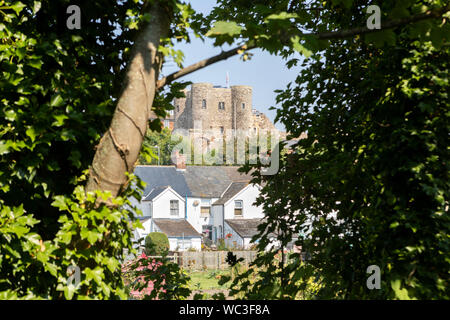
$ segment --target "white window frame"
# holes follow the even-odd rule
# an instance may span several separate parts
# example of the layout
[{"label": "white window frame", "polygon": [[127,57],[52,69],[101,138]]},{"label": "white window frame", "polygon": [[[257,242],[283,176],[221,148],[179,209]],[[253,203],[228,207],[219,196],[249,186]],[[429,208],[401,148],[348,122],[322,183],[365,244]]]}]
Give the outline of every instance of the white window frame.
[{"label": "white window frame", "polygon": [[[200,213],[201,217],[205,218],[206,217],[210,217],[211,213],[211,199],[201,199],[200,209]],[[207,215],[203,213],[202,212],[202,208],[209,208],[208,213]]]},{"label": "white window frame", "polygon": [[[179,216],[179,200],[170,200],[170,216]],[[172,213],[175,212],[177,213]],[[176,203],[176,207],[175,205]]]},{"label": "white window frame", "polygon": [[[242,217],[243,215],[243,200],[234,200],[234,215],[237,216]],[[239,209],[241,210],[241,214],[236,214],[236,210],[240,210]],[[241,203],[240,204],[240,205],[237,204]]]}]

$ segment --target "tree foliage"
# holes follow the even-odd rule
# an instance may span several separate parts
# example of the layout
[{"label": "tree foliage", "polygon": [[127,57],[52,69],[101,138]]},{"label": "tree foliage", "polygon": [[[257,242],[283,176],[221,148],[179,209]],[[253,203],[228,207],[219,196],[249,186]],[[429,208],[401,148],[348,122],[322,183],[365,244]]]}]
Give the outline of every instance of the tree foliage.
[{"label": "tree foliage", "polygon": [[[384,34],[375,34],[331,43],[327,49],[313,56],[302,64],[303,68],[296,80],[280,91],[277,100],[283,105],[277,112],[277,116],[294,138],[306,131],[308,138],[299,140],[290,153],[281,159],[279,174],[267,178],[255,173],[255,181],[266,184],[257,203],[263,205],[267,218],[260,231],[260,251],[268,244],[267,233],[280,231],[281,248],[294,238],[300,237],[297,242],[312,258],[303,265],[296,261],[277,267],[272,263],[276,250],[260,256],[255,262],[255,266],[267,266],[268,272],[262,273],[264,280],[251,289],[237,284],[250,275],[245,273],[232,284],[236,292],[247,290],[246,298],[292,298],[304,288],[298,285],[297,279],[307,279],[313,272],[321,275],[322,286],[316,298],[363,299],[425,299],[448,298],[450,226],[448,213],[449,183],[449,151],[447,145],[449,126],[448,72],[449,50],[449,24],[436,20],[412,26],[407,25],[390,31],[388,37]],[[353,14],[328,16],[326,21],[344,30],[356,21],[363,25],[365,16],[360,14],[356,1],[347,1],[350,5],[340,9]],[[370,265],[378,265],[381,269],[381,290],[369,290],[365,283],[370,275],[365,272]],[[418,8],[419,3],[411,2],[400,11],[404,15]],[[382,4],[382,11],[399,10],[400,5]],[[280,279],[278,291],[270,291],[276,281]],[[427,36],[417,30],[430,30]],[[443,36],[436,38],[429,35],[435,33]]]},{"label": "tree foliage", "polygon": [[[157,164],[164,165],[169,165],[173,164],[172,157],[172,152],[174,147],[180,142],[174,139],[169,128],[163,128],[161,132],[149,130],[146,135],[144,141],[143,145],[143,149],[140,154],[139,163],[145,165],[153,165]],[[148,150],[148,153],[144,152],[144,150]],[[159,159],[157,158],[159,153]]]},{"label": "tree foliage", "polygon": [[[374,31],[360,29],[365,25],[367,1],[351,0],[310,1],[268,0],[220,0],[209,16],[203,16],[181,1],[159,1],[170,18],[168,35],[158,42],[159,68],[170,58],[182,69],[183,53],[173,48],[177,41],[190,42],[189,29],[197,36],[215,38],[215,45],[238,43],[237,53],[245,60],[251,57],[250,48],[258,47],[285,58],[288,67],[299,65],[298,53],[310,57],[296,81],[278,95],[282,106],[277,117],[295,137],[306,130],[309,138],[299,141],[294,152],[282,158],[280,172],[266,181],[261,201],[267,213],[267,222],[261,230],[261,249],[267,241],[264,236],[275,230],[282,230],[280,241],[284,244],[305,228],[305,223],[313,219],[312,230],[301,243],[313,256],[307,269],[294,264],[267,271],[247,296],[258,297],[258,292],[268,292],[264,297],[293,297],[300,287],[292,279],[310,279],[312,272],[320,272],[324,285],[318,297],[371,298],[415,297],[420,298],[448,297],[448,147],[448,0],[369,1],[382,9],[382,21],[397,21],[385,29]],[[139,190],[143,187],[132,175],[120,172],[127,182],[121,186],[119,194],[101,190],[85,192],[85,180],[94,176],[88,170],[99,142],[107,132],[125,80],[125,69],[134,40],[152,19],[147,8],[157,1],[77,1],[83,13],[81,30],[66,29],[67,8],[73,1],[0,1],[0,229],[1,298],[120,298],[125,296],[119,268],[124,249],[132,250],[131,229],[137,227],[128,197],[140,198]],[[186,83],[171,83],[168,88],[157,88],[153,101],[147,101],[157,116],[164,117],[174,96],[179,98]],[[370,292],[364,289],[363,277],[367,264],[378,264],[383,270],[383,290]],[[67,270],[73,264],[81,269],[81,281],[76,285],[69,284]],[[269,275],[279,280],[281,291],[259,290],[275,281],[265,281]],[[263,265],[271,261],[272,251],[258,258],[256,264]],[[159,120],[148,124],[151,129],[158,128]],[[338,220],[329,218],[327,214],[334,211]]]},{"label": "tree foliage", "polygon": [[159,232],[150,232],[145,239],[145,250],[147,255],[156,256],[163,256],[167,255],[168,252],[170,247],[168,238],[166,234]]},{"label": "tree foliage", "polygon": [[[120,261],[124,247],[131,249],[129,220],[134,214],[122,208],[134,191],[124,192],[121,198],[116,199],[113,206],[95,206],[95,198],[106,195],[102,193],[84,195],[83,188],[87,169],[92,160],[97,142],[107,129],[120,87],[128,50],[136,31],[126,27],[127,11],[138,6],[135,2],[119,3],[112,7],[108,1],[81,1],[77,4],[83,8],[83,29],[70,31],[65,27],[67,15],[65,11],[70,1],[24,1],[18,2],[0,1],[0,134],[0,187],[2,231],[0,266],[2,277],[0,291],[6,297],[70,298],[74,297],[109,298],[124,296],[120,283]],[[67,267],[73,264],[81,269],[81,281],[78,287],[67,285]],[[115,31],[118,26],[124,26],[120,35]]]}]

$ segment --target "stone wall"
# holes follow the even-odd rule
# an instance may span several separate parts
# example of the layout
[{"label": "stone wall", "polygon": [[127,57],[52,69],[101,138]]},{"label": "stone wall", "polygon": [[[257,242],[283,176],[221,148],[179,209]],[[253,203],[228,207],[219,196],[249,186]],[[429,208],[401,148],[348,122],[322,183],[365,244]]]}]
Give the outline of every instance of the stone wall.
[{"label": "stone wall", "polygon": [[[231,88],[215,87],[209,83],[195,83],[191,85],[191,90],[185,90],[186,98],[179,98],[174,100],[175,112],[175,128],[192,129],[201,122],[202,129],[222,129],[227,130],[231,129],[246,130],[255,128],[266,129],[270,130],[275,128],[269,119],[261,112],[257,117],[252,110],[252,87],[243,85],[235,86],[231,86]],[[219,108],[219,103],[223,104],[223,108]]]},{"label": "stone wall", "polygon": [[275,130],[275,127],[270,120],[264,113],[259,112],[257,113],[252,115],[252,119],[253,127],[259,129],[271,130]]}]

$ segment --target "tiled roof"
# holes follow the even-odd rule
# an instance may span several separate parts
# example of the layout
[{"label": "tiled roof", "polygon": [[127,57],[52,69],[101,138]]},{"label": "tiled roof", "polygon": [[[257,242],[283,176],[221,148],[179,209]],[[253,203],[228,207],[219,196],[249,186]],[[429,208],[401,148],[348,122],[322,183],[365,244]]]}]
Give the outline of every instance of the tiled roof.
[{"label": "tiled roof", "polygon": [[160,194],[170,186],[158,186],[160,187],[153,188],[150,192],[143,200],[144,201],[150,201],[152,200]]},{"label": "tiled roof", "polygon": [[250,238],[257,234],[258,232],[257,228],[258,226],[262,221],[262,219],[225,219],[225,221],[237,234],[243,238]]},{"label": "tiled roof", "polygon": [[247,181],[243,182],[232,182],[226,190],[220,199],[213,203],[213,205],[220,205],[224,204],[229,200],[231,199],[244,188],[248,185]]},{"label": "tiled roof", "polygon": [[184,219],[168,219],[156,218],[152,220],[163,233],[165,233],[169,237],[202,237],[202,235],[197,232],[192,226],[189,222]]},{"label": "tiled roof", "polygon": [[177,193],[183,197],[190,194],[190,192],[182,173],[176,170],[174,166],[136,166],[134,173],[143,180],[147,184],[144,191],[144,195],[148,195],[152,189],[164,186],[171,186]]},{"label": "tiled roof", "polygon": [[137,166],[134,173],[147,183],[147,185],[144,191],[144,195],[148,195],[153,189],[166,186],[169,186],[177,192],[180,196],[214,198],[219,198],[228,186],[233,182],[237,181],[250,180],[252,176],[243,174],[237,171],[239,167],[235,166],[187,166],[185,171],[177,171],[174,166]]}]

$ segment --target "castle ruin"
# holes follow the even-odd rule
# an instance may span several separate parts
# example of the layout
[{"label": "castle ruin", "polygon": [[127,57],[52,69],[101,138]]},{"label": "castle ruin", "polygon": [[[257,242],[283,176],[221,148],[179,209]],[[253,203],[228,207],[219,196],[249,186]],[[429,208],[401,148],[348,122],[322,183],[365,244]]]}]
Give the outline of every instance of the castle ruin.
[{"label": "castle ruin", "polygon": [[220,130],[221,133],[227,130],[247,130],[256,132],[260,129],[267,130],[276,130],[272,122],[268,119],[266,115],[253,108],[252,101],[252,87],[244,85],[237,85],[226,88],[218,86],[214,86],[210,83],[195,83],[191,85],[191,90],[185,90],[185,98],[179,98],[174,100],[174,105],[175,109],[172,116],[173,124],[173,128],[190,129],[194,129],[196,124],[201,123],[203,129]]}]

